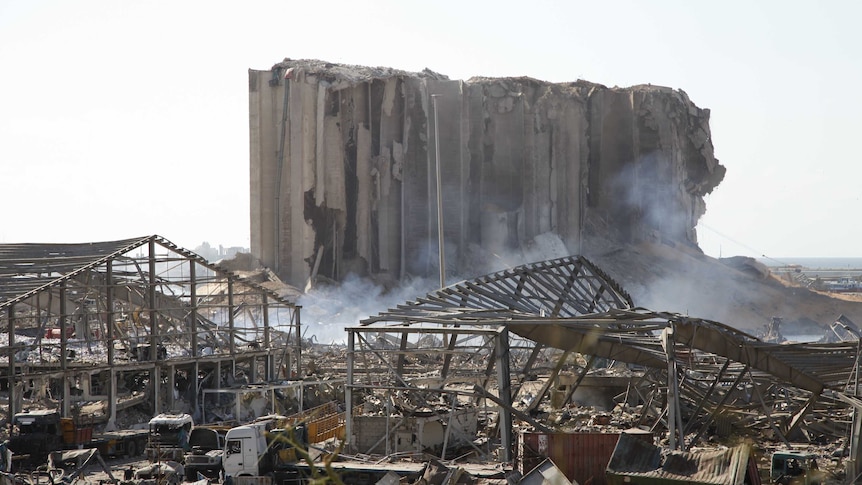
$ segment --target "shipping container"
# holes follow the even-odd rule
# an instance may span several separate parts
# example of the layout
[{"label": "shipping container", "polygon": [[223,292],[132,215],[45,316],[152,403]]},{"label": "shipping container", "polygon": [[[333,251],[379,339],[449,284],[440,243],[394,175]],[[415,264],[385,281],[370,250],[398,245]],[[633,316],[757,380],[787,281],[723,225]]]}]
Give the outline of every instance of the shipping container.
[{"label": "shipping container", "polygon": [[[518,470],[525,475],[549,457],[559,469],[571,480],[575,480],[579,483],[585,483],[589,480],[595,485],[606,484],[605,471],[621,432],[607,433],[571,433],[559,432],[553,433],[525,432],[520,434],[518,446]],[[652,443],[653,437],[650,432],[638,429],[631,429],[624,431]]]}]

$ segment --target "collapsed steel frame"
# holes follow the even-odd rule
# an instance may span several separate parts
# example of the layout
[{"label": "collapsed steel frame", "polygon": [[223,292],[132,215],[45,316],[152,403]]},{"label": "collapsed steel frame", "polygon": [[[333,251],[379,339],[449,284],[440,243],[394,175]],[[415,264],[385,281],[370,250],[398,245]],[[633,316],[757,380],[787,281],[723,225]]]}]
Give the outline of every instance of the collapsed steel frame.
[{"label": "collapsed steel frame", "polygon": [[[6,329],[7,341],[0,351],[0,360],[5,362],[5,379],[0,380],[9,389],[9,416],[21,410],[23,393],[51,392],[62,405],[62,414],[69,417],[73,400],[100,397],[108,402],[105,420],[114,424],[118,408],[151,399],[155,413],[174,409],[174,389],[178,389],[198,413],[202,388],[218,388],[246,379],[251,382],[270,381],[281,375],[287,378],[301,370],[300,309],[271,290],[180,247],[158,235],[117,241],[79,244],[0,244],[0,324]],[[129,388],[137,383],[145,386],[144,392],[132,393]]]},{"label": "collapsed steel frame", "polygon": [[[684,448],[693,445],[719,420],[769,433],[777,440],[788,441],[796,431],[809,440],[851,431],[849,411],[862,408],[858,399],[859,343],[771,345],[721,323],[635,307],[624,289],[583,257],[571,257],[526,265],[450,286],[349,327],[346,392],[347,436],[351,437],[354,406],[362,395],[384,392],[401,394],[400,411],[483,404],[500,410],[491,432],[499,436],[503,460],[511,460],[513,415],[541,430],[548,427],[530,415],[548,390],[547,384],[527,407],[514,405],[521,385],[533,374],[550,374],[549,384],[574,352],[590,357],[579,370],[578,382],[599,359],[623,362],[642,372],[632,389],[644,406],[638,422],[665,431]],[[87,395],[100,386],[107,397],[109,424],[124,403],[124,375],[144,376],[156,411],[172,407],[177,376],[186,376],[195,405],[202,386],[217,388],[244,373],[252,382],[301,371],[299,308],[257,284],[154,235],[130,240],[84,244],[0,245],[0,324],[5,324],[8,338],[0,359],[5,358],[10,414],[20,410],[21,395],[38,381],[57,383],[64,415],[69,415],[73,386]],[[852,419],[851,459],[858,463],[859,419]],[[167,359],[159,359],[164,345]]]},{"label": "collapsed steel frame", "polygon": [[[600,360],[625,363],[641,377],[632,380],[631,391],[643,406],[635,424],[651,426],[654,431],[667,431],[671,447],[689,448],[702,439],[710,428],[729,427],[740,433],[757,432],[783,442],[852,435],[851,443],[858,442],[859,426],[856,418],[851,432],[851,412],[862,404],[858,398],[859,341],[824,344],[771,344],[719,322],[635,307],[625,290],[585,258],[577,256],[521,266],[447,287],[362,321],[360,326],[348,328],[347,411],[354,407],[354,395],[386,392],[401,395],[401,411],[456,403],[449,395],[469,396],[476,404],[489,398],[500,413],[497,426],[503,461],[512,459],[512,415],[542,430],[548,427],[531,415],[573,353],[589,358],[579,367],[576,384],[564,396],[567,403],[584,376]],[[526,406],[516,406],[520,386],[531,374],[550,374],[537,396]],[[352,436],[352,413],[348,412],[347,435]],[[429,366],[437,363],[440,372],[428,373]],[[853,446],[852,459],[858,462],[858,446]]]}]

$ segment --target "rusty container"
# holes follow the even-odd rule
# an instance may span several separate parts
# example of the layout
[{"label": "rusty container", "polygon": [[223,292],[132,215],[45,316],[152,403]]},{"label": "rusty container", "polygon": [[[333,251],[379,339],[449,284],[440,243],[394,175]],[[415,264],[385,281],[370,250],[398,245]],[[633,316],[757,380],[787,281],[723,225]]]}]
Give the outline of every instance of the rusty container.
[{"label": "rusty container", "polygon": [[[606,484],[605,470],[621,433],[559,433],[525,432],[520,434],[518,445],[518,470],[525,475],[546,458],[550,458],[569,480],[575,480],[579,483]],[[652,443],[653,436],[650,432],[637,429],[625,431]]]}]

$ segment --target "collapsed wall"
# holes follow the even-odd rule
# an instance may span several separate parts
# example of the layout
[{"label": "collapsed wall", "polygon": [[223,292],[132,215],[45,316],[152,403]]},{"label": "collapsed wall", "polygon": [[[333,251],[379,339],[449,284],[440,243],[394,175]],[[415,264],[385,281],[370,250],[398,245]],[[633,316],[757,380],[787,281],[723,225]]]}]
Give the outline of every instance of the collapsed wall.
[{"label": "collapsed wall", "polygon": [[251,253],[289,283],[302,287],[313,274],[339,280],[349,273],[387,275],[397,280],[409,275],[433,276],[438,273],[437,190],[437,146],[439,151],[442,206],[447,274],[464,274],[479,254],[515,255],[535,237],[549,232],[558,235],[570,253],[580,253],[583,241],[597,234],[624,243],[658,238],[690,245],[698,243],[694,227],[705,210],[703,199],[722,180],[725,170],[714,157],[709,127],[709,111],[695,106],[682,91],[647,85],[613,89],[587,82],[550,83],[528,78],[473,78],[467,81],[452,80],[431,71],[412,73],[386,68],[347,66],[309,60],[285,60],[267,71],[249,70],[251,159]]}]

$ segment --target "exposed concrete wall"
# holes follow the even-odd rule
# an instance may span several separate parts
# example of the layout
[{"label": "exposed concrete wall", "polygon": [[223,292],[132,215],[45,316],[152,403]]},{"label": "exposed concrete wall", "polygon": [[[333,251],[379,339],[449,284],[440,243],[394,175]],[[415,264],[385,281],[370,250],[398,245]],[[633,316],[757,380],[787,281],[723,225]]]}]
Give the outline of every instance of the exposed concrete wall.
[{"label": "exposed concrete wall", "polygon": [[281,114],[274,111],[282,105],[273,98],[279,98],[281,89],[270,89],[267,85],[267,75],[271,80],[271,74],[263,71],[249,71],[250,134],[250,193],[255,195],[251,196],[250,205],[252,254],[259,259],[267,262],[275,270],[274,235],[275,226],[274,222],[276,201],[276,177],[278,161],[278,134],[281,128]]},{"label": "exposed concrete wall", "polygon": [[[443,423],[453,426],[447,441],[449,445],[465,444],[467,440],[475,438],[478,429],[477,410],[470,408],[454,410],[451,417],[447,415],[432,417],[410,417],[365,415],[353,417],[354,429],[352,443],[360,453],[391,453],[409,451],[418,451],[439,447],[444,443],[446,428]],[[389,433],[389,450],[386,450],[387,441],[385,435]]]},{"label": "exposed concrete wall", "polygon": [[[714,159],[709,130],[709,112],[693,105],[684,92],[656,86],[610,88],[585,82],[552,84],[528,78],[450,80],[433,72],[409,73],[390,69],[335,65],[318,61],[284,61],[269,71],[250,71],[251,197],[251,253],[293,285],[303,286],[320,260],[318,275],[340,280],[349,272],[401,278],[407,275],[433,276],[438,272],[435,132],[439,134],[447,272],[450,276],[470,266],[476,253],[499,255],[515,253],[536,236],[551,232],[562,238],[571,253],[580,253],[582,241],[596,232],[627,243],[655,237],[694,246],[696,222],[705,210],[702,198],[722,180],[725,169]],[[433,94],[437,96],[439,126],[435,128]]]}]

